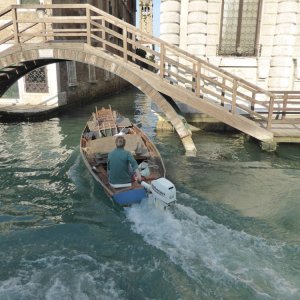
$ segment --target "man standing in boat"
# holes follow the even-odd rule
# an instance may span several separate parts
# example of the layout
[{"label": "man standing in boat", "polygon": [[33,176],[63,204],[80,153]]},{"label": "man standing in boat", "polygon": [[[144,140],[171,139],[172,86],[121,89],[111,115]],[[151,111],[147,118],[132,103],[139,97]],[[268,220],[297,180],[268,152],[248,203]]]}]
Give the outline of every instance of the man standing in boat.
[{"label": "man standing in boat", "polygon": [[135,174],[135,181],[141,181],[141,175],[138,168],[138,164],[130,152],[124,149],[126,142],[124,136],[117,136],[115,141],[116,145],[115,149],[109,153],[108,158],[108,167],[109,181],[111,186],[115,188],[122,188],[131,186],[133,171]]}]

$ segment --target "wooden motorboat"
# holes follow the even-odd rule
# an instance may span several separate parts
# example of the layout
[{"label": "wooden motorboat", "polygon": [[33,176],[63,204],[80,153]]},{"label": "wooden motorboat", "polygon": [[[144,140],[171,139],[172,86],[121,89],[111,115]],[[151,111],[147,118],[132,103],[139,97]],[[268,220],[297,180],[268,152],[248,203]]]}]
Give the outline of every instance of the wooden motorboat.
[{"label": "wooden motorboat", "polygon": [[[123,206],[127,206],[136,203],[140,203],[142,199],[147,198],[149,192],[157,196],[155,200],[162,197],[167,205],[176,200],[176,191],[174,185],[165,178],[165,168],[161,157],[157,149],[150,139],[136,126],[129,120],[110,108],[104,108],[98,109],[96,108],[86,125],[81,136],[80,143],[80,151],[84,162],[90,172],[97,182],[99,182],[108,196],[116,203]],[[115,140],[118,135],[123,135],[126,140],[125,149],[131,152],[131,153],[138,163],[142,178],[142,182],[137,182],[133,180],[130,187],[122,188],[113,188],[109,182],[107,168],[107,163],[108,155],[115,147]]]}]

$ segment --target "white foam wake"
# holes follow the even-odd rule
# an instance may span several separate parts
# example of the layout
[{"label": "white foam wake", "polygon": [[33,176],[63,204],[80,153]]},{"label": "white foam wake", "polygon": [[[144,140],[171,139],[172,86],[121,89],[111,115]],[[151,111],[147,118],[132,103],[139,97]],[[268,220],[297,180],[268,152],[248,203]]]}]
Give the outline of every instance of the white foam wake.
[{"label": "white foam wake", "polygon": [[63,256],[50,256],[32,261],[26,260],[22,260],[20,268],[17,274],[3,281],[0,281],[0,299],[18,299],[22,300],[33,299],[60,300],[81,300],[98,299],[100,300],[125,299],[126,292],[117,287],[116,280],[120,279],[116,276],[112,278],[112,274],[122,274],[127,271],[127,266],[117,262],[104,262],[100,263],[88,255],[84,254],[80,254],[69,257]]},{"label": "white foam wake", "polygon": [[283,254],[283,245],[271,245],[264,239],[252,236],[244,232],[233,230],[221,224],[217,224],[207,217],[199,215],[191,208],[178,204],[173,212],[156,209],[145,201],[142,205],[129,208],[125,210],[133,231],[143,236],[145,241],[166,253],[171,260],[182,268],[190,278],[200,283],[204,277],[220,285],[229,286],[239,286],[249,290],[253,293],[268,298],[275,295],[284,297],[296,295],[299,291],[297,285],[283,270],[284,261]]}]

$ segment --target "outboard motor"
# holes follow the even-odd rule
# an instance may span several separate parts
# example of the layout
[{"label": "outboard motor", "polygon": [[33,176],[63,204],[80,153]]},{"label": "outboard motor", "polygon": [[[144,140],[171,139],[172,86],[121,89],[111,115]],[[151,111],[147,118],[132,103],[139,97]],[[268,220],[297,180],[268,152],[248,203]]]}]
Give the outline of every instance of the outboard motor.
[{"label": "outboard motor", "polygon": [[161,206],[165,208],[175,203],[176,201],[176,189],[173,183],[168,180],[165,178],[160,178],[155,180],[154,180],[149,184],[143,181],[141,183],[149,193],[153,199],[154,203],[155,204]]}]

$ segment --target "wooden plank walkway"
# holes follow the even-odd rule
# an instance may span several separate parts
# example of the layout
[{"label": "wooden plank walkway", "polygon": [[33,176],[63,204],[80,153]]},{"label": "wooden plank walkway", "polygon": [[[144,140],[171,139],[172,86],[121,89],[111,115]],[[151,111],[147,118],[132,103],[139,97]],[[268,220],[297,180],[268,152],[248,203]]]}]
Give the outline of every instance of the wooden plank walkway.
[{"label": "wooden plank walkway", "polygon": [[[47,5],[12,5],[8,8],[0,12],[1,25],[0,30],[0,45],[6,45],[26,47],[30,45],[39,45],[42,58],[47,53],[42,51],[46,46],[51,50],[51,45],[56,44],[70,53],[70,60],[74,57],[70,43],[75,40],[87,45],[84,49],[94,51],[94,58],[90,58],[86,63],[95,64],[98,57],[107,57],[116,66],[110,70],[115,73],[119,65],[128,71],[128,77],[131,72],[150,83],[156,90],[169,96],[174,100],[182,102],[188,105],[262,141],[269,142],[276,140],[298,142],[300,115],[300,92],[294,91],[267,91],[259,87],[225,71],[181,49],[152,36],[140,31],[135,27],[88,4],[51,4]],[[22,67],[22,64],[9,64],[11,57],[8,50],[0,52],[0,76],[6,76]],[[59,9],[64,9],[64,16],[58,15]],[[288,118],[291,113],[295,115],[293,119]]]},{"label": "wooden plank walkway", "polygon": [[58,106],[48,105],[23,105],[17,104],[11,105],[5,104],[1,104],[1,98],[0,100],[0,120],[2,121],[23,120],[36,121],[43,120],[56,115],[60,110]]},{"label": "wooden plank walkway", "polygon": [[[300,124],[277,123],[276,123],[273,123],[271,131],[273,132],[274,136],[274,142],[279,143],[300,143]],[[262,126],[266,126],[266,124],[261,124]]]}]

